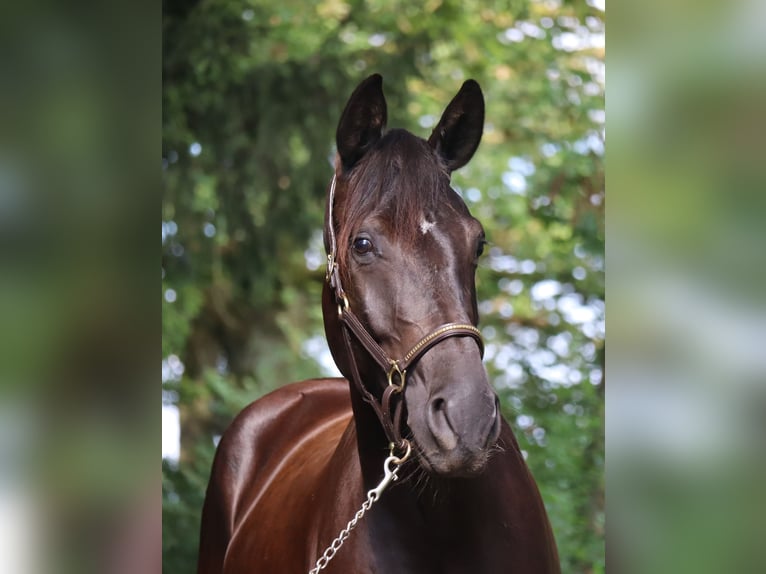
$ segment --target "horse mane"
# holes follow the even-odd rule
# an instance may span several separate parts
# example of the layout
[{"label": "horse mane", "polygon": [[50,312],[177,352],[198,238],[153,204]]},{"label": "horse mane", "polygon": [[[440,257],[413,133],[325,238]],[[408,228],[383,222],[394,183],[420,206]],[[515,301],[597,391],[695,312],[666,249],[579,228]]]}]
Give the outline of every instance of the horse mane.
[{"label": "horse mane", "polygon": [[417,239],[421,221],[435,211],[438,204],[445,201],[444,192],[449,189],[449,175],[447,169],[427,142],[403,129],[393,129],[386,133],[349,173],[347,177],[347,191],[338,210],[342,214],[338,236],[339,263],[344,270],[351,240],[366,218],[378,216],[388,228],[389,236],[411,243]]}]

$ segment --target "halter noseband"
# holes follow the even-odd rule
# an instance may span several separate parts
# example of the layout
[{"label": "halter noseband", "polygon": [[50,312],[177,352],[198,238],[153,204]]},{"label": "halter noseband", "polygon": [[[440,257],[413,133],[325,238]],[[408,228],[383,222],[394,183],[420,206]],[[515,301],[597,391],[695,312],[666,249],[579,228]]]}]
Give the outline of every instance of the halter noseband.
[{"label": "halter noseband", "polygon": [[[333,292],[338,308],[338,318],[345,327],[342,331],[346,349],[351,368],[351,379],[364,400],[370,404],[378,417],[392,447],[405,451],[409,444],[401,436],[401,423],[403,395],[392,414],[391,406],[392,398],[404,390],[407,370],[432,347],[450,337],[470,337],[476,340],[483,358],[484,347],[481,332],[474,325],[458,323],[447,323],[437,327],[434,331],[422,338],[400,359],[392,359],[376,341],[352,310],[346,293],[343,288],[337,262],[337,244],[333,221],[333,210],[337,175],[333,175],[328,198],[325,222],[325,233],[328,239],[329,247],[327,262],[326,280]],[[364,386],[354,357],[351,338],[352,334],[387,375],[388,384],[380,401]]]}]

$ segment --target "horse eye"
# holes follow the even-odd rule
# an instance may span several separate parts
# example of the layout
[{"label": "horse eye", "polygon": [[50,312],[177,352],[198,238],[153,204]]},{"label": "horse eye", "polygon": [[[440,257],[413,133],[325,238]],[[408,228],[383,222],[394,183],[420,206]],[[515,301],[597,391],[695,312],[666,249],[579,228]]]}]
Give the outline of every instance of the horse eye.
[{"label": "horse eye", "polygon": [[363,255],[373,252],[373,245],[369,238],[363,237],[357,237],[353,242],[352,247],[354,251],[358,254]]},{"label": "horse eye", "polygon": [[477,259],[484,253],[484,249],[487,242],[484,238],[481,238],[478,244],[476,253],[476,257]]}]

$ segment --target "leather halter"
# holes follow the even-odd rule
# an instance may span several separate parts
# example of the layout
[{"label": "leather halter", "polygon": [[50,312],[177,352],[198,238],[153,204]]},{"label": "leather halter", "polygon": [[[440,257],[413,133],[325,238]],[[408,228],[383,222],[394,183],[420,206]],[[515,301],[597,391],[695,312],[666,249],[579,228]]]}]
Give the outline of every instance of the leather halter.
[{"label": "leather halter", "polygon": [[[401,420],[404,401],[402,392],[405,386],[407,370],[432,347],[450,337],[470,337],[476,340],[483,358],[484,348],[481,332],[474,325],[458,323],[448,323],[441,325],[415,343],[409,351],[400,359],[392,359],[378,343],[353,311],[347,295],[343,288],[337,262],[337,244],[333,221],[333,212],[336,183],[336,175],[334,175],[330,186],[325,221],[325,233],[329,246],[327,261],[326,280],[331,288],[338,306],[338,316],[343,326],[343,337],[351,369],[351,379],[364,400],[371,405],[380,421],[391,447],[404,451],[407,447],[407,441],[401,437]],[[351,336],[353,336],[362,346],[387,375],[388,384],[380,401],[363,384],[353,351]],[[402,393],[402,398],[392,413],[391,404],[394,396]]]}]

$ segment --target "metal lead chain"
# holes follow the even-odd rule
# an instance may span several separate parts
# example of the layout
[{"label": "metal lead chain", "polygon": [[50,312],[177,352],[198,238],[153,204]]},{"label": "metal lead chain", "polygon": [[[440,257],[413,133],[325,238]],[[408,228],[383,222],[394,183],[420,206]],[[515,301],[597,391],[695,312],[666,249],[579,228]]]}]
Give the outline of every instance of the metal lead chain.
[{"label": "metal lead chain", "polygon": [[315,567],[308,574],[315,574],[324,569],[327,565],[334,557],[337,552],[350,534],[351,530],[355,527],[358,522],[371,507],[375,500],[369,493],[368,497],[359,510],[346,526],[333,541],[323,554],[317,561]]},{"label": "metal lead chain", "polygon": [[366,500],[361,507],[324,552],[322,556],[318,559],[314,568],[309,571],[309,574],[317,574],[326,567],[336,554],[357,524],[374,503],[378,501],[382,494],[392,481],[398,480],[398,472],[399,466],[409,458],[411,451],[411,447],[408,441],[406,451],[402,457],[398,457],[392,454],[385,459],[384,466],[384,477],[376,487],[368,491]]}]

